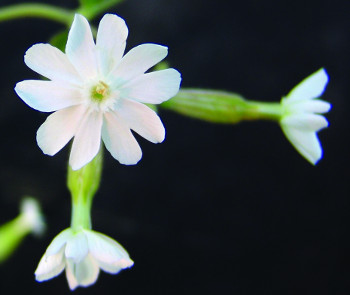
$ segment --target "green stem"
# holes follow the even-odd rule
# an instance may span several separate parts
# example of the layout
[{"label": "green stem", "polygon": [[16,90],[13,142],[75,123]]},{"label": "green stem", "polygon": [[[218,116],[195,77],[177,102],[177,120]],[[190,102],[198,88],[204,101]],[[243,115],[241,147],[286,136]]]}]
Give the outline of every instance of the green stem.
[{"label": "green stem", "polygon": [[77,11],[77,13],[84,15],[88,20],[90,20],[94,19],[97,15],[106,11],[116,5],[123,2],[125,0],[104,0],[102,1],[95,1],[94,3],[86,5],[81,5],[81,6]]},{"label": "green stem", "polygon": [[27,220],[24,214],[21,214],[13,220],[5,224],[0,227],[0,263],[4,261],[18,246],[22,240],[31,230],[31,225],[26,222]]},{"label": "green stem", "polygon": [[68,179],[67,184],[69,189],[71,193],[72,201],[72,205],[71,226],[74,230],[87,229],[91,229],[91,209],[93,198],[95,194],[98,189],[100,182],[102,170],[102,146],[99,152],[93,160],[80,169],[75,171],[68,167]]},{"label": "green stem", "polygon": [[43,18],[59,22],[67,26],[70,26],[72,21],[74,17],[74,12],[70,10],[57,7],[51,5],[36,3],[29,4],[22,4],[7,6],[9,7],[0,8],[0,21],[6,21],[14,19],[30,17]]},{"label": "green stem", "polygon": [[262,120],[279,121],[281,117],[282,113],[282,111],[280,103],[272,102],[262,102],[252,101],[246,100],[247,105],[247,109],[243,112],[242,119],[243,120]]},{"label": "green stem", "polygon": [[91,229],[91,213],[92,197],[91,199],[85,198],[83,194],[80,194],[75,196],[75,198],[72,198],[72,207],[71,224],[71,228],[76,229],[74,230],[85,229]]}]

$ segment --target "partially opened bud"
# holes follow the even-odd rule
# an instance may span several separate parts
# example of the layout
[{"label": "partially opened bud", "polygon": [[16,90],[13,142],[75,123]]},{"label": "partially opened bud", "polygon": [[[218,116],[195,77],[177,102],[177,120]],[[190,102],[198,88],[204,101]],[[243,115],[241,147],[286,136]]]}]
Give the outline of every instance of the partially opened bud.
[{"label": "partially opened bud", "polygon": [[283,111],[280,123],[282,129],[287,138],[300,154],[312,164],[316,164],[322,157],[322,148],[319,140],[317,136],[317,132],[328,126],[328,122],[322,114],[328,112],[331,108],[331,104],[325,101],[318,99],[323,93],[328,82],[328,75],[324,69],[321,69],[304,80],[291,90],[289,94],[281,100],[282,109]]}]

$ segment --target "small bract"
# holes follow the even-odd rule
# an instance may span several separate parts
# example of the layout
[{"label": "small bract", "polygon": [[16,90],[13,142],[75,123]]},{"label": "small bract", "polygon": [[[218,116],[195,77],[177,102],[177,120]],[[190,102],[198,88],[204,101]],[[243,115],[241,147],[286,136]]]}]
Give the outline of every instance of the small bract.
[{"label": "small bract", "polygon": [[322,95],[328,82],[328,75],[324,69],[320,69],[308,77],[291,90],[289,94],[281,100],[282,110],[282,115],[280,123],[282,129],[287,138],[300,154],[312,164],[316,164],[322,157],[322,148],[319,140],[317,136],[317,132],[328,126],[328,122],[325,117],[320,115],[329,111],[331,107],[331,104],[318,98]]},{"label": "small bract", "polygon": [[146,73],[151,68],[167,56],[167,47],[155,44],[142,44],[132,49],[124,56],[128,29],[123,19],[116,15],[106,14],[100,22],[95,43],[88,21],[82,15],[76,14],[68,36],[65,53],[48,44],[35,44],[25,53],[25,62],[28,67],[51,81],[29,80],[19,82],[14,89],[22,100],[34,109],[44,112],[53,112],[37,131],[37,143],[44,153],[53,156],[59,151],[74,137],[69,163],[74,171],[79,169],[92,160],[99,151],[102,139],[106,147],[115,159],[126,165],[136,164],[141,158],[142,152],[130,129],[153,143],[163,142],[165,135],[165,130],[159,116],[143,103],[158,104],[171,98],[178,92],[181,80],[180,74],[175,68]]},{"label": "small bract", "polygon": [[124,248],[114,240],[100,233],[90,230],[83,229],[77,232],[69,227],[56,236],[47,249],[38,266],[35,272],[36,281],[45,281],[57,276],[65,269],[68,282],[70,289],[73,290],[79,286],[87,287],[95,283],[99,274],[100,268],[104,271],[112,274],[116,274],[121,270],[132,266],[133,262]]}]

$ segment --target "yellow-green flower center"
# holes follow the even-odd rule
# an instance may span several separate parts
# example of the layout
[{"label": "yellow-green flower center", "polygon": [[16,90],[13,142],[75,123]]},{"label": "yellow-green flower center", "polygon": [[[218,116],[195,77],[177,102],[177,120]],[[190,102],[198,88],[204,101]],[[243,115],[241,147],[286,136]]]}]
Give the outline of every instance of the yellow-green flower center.
[{"label": "yellow-green flower center", "polygon": [[109,86],[105,83],[103,81],[99,81],[97,85],[91,88],[91,98],[96,101],[100,102],[101,101],[105,98],[109,96],[110,91],[109,90]]}]

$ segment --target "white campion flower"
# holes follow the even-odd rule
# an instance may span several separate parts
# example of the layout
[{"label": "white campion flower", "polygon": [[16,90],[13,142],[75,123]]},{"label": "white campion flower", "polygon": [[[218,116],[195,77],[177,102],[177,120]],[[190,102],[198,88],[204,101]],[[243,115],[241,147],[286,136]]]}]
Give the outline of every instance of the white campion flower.
[{"label": "white campion flower", "polygon": [[305,79],[290,91],[288,95],[281,100],[282,110],[282,115],[280,123],[282,129],[287,138],[300,154],[312,164],[316,164],[322,157],[322,148],[316,133],[329,125],[325,117],[320,115],[329,111],[331,107],[331,104],[325,101],[318,99],[323,93],[328,82],[328,77],[326,72],[324,69],[320,69]]},{"label": "white campion flower", "polygon": [[34,234],[39,236],[42,235],[45,230],[46,227],[43,215],[42,214],[40,206],[37,200],[33,198],[29,197],[25,197],[21,203],[21,215],[23,219],[22,223],[22,228],[25,227],[31,228],[31,229]]},{"label": "white campion flower", "polygon": [[116,274],[121,270],[132,266],[133,262],[124,248],[114,240],[98,232],[84,229],[78,231],[68,228],[56,236],[47,249],[44,255],[40,261],[35,273],[36,280],[40,282],[47,280],[57,276],[65,269],[66,273],[66,277],[70,288],[72,290],[79,286],[87,287],[95,283],[99,274],[100,268],[104,271],[112,274]]},{"label": "white campion flower", "polygon": [[22,100],[31,107],[42,112],[53,112],[41,126],[37,132],[37,143],[44,153],[53,156],[59,151],[74,137],[69,162],[73,170],[79,169],[92,160],[99,150],[102,139],[107,149],[120,163],[128,165],[136,164],[141,158],[142,152],[130,129],[153,143],[163,142],[165,135],[165,129],[158,115],[143,103],[159,104],[171,98],[178,92],[181,80],[180,73],[173,68],[147,73],[145,72],[167,56],[167,47],[150,43],[137,46],[123,56],[126,44],[128,29],[123,19],[116,15],[106,14],[100,22],[95,43],[88,21],[82,15],[76,14],[68,36],[65,53],[48,44],[35,44],[25,53],[25,62],[27,66],[51,81],[27,80],[17,83],[15,90]]}]

